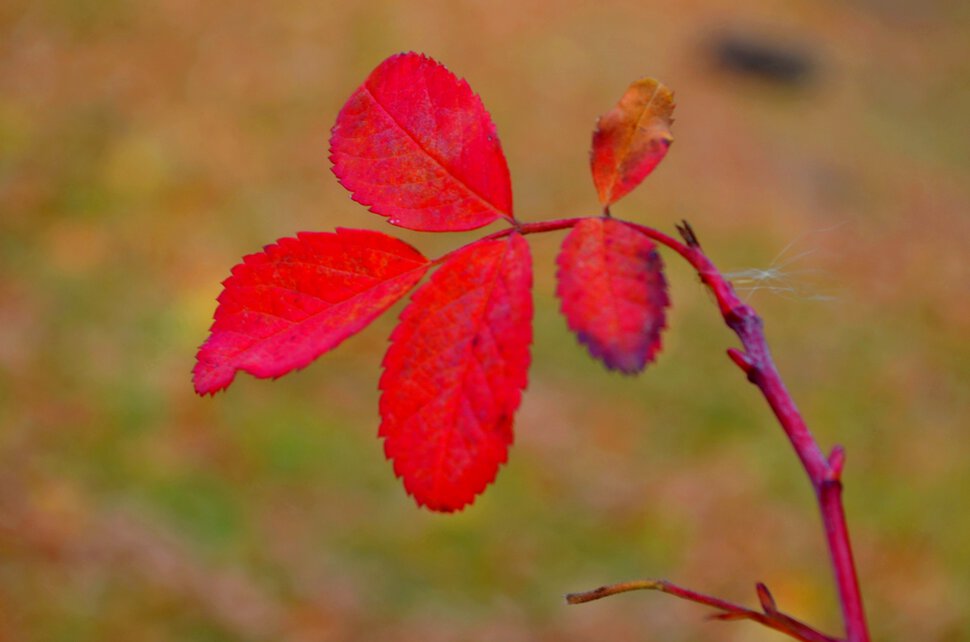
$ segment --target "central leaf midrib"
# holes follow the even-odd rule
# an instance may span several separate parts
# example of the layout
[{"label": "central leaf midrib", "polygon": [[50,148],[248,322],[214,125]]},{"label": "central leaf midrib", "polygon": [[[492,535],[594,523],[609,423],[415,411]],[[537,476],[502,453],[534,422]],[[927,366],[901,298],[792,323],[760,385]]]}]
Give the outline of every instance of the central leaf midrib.
[{"label": "central leaf midrib", "polygon": [[[419,270],[426,270],[429,264],[422,264],[411,269],[379,282],[341,301],[330,304],[326,307],[298,321],[294,321],[273,313],[262,310],[245,309],[244,312],[252,314],[260,314],[277,318],[288,322],[288,324],[273,332],[263,337],[254,337],[249,333],[234,331],[228,331],[254,340],[250,345],[234,353],[232,358],[239,359],[256,349],[264,343],[274,339],[297,326],[304,326],[313,322],[323,315],[330,313],[336,308],[345,307],[349,302],[353,302],[370,293],[382,285],[393,283]],[[321,297],[290,288],[284,288],[322,301]]]},{"label": "central leaf midrib", "polygon": [[508,217],[511,213],[506,213],[498,206],[458,177],[452,172],[442,159],[437,156],[424,146],[420,140],[406,128],[365,84],[363,88],[377,106],[381,109],[400,131],[404,133],[418,148],[422,152],[447,174],[453,181],[488,207],[503,217]]},{"label": "central leaf midrib", "polygon": [[614,189],[620,178],[619,174],[620,167],[629,155],[629,150],[639,128],[641,123],[649,113],[650,108],[660,92],[663,85],[658,82],[653,93],[641,110],[636,120],[628,129],[628,133],[621,146],[621,153],[617,155],[617,160],[614,165],[613,177],[610,187],[610,197],[612,197]]},{"label": "central leaf midrib", "polygon": [[[504,261],[511,246],[507,246],[502,256],[496,258],[495,272],[486,286],[487,290],[482,298],[482,303],[475,315],[477,318],[474,324],[475,330],[465,349],[468,355],[464,360],[461,376],[457,378],[459,383],[454,388],[455,399],[452,403],[451,414],[451,424],[452,428],[448,436],[449,442],[454,439],[457,428],[457,416],[461,409],[461,400],[465,397],[462,393],[472,363],[475,359],[473,353],[474,337],[478,335],[485,322],[485,317],[496,286],[501,274],[501,267],[500,263]],[[437,495],[442,482],[443,473],[441,464],[445,458],[447,449],[443,447],[440,448],[432,486],[435,495]]]}]

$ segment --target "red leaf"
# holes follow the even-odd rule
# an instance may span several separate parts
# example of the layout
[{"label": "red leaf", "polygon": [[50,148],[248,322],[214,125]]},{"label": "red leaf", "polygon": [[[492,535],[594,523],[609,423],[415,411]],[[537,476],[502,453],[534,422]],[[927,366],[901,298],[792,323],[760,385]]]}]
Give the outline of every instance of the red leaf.
[{"label": "red leaf", "polygon": [[660,332],[666,326],[665,309],[669,304],[661,259],[650,239],[624,223],[608,218],[588,218],[577,224],[565,239],[558,260],[558,295],[563,303],[561,308],[569,326],[586,346],[593,357],[601,360],[609,368],[630,374],[642,371],[660,349]]},{"label": "red leaf", "polygon": [[380,434],[385,440],[385,453],[394,463],[394,469],[418,504],[443,512],[458,510],[471,502],[495,477],[513,439],[513,415],[520,402],[530,361],[529,348],[532,339],[531,260],[528,245],[520,234],[511,234],[507,240],[483,240],[462,248],[419,289],[403,313],[383,363]]},{"label": "red leaf", "polygon": [[408,244],[379,232],[338,228],[336,233],[301,233],[295,238],[285,238],[265,248],[263,252],[246,256],[223,284],[209,337],[199,350],[194,373],[195,390],[200,394],[211,394],[227,387],[239,369],[259,377],[277,377],[304,366],[363,328],[413,287],[428,269],[429,261]]},{"label": "red leaf", "polygon": [[605,206],[612,204],[633,189],[649,174],[664,157],[673,139],[670,130],[674,106],[672,91],[652,78],[645,78],[632,83],[616,106],[600,118],[593,136],[591,159],[591,170],[600,201]]},{"label": "red leaf", "polygon": [[479,97],[460,79],[434,60],[415,53],[393,55],[378,66],[341,109],[330,142],[332,169],[343,186],[353,193],[353,198],[381,216],[391,217],[389,223],[414,230],[435,231],[469,230],[486,225],[501,217],[512,220],[511,184],[507,164],[494,126]]}]

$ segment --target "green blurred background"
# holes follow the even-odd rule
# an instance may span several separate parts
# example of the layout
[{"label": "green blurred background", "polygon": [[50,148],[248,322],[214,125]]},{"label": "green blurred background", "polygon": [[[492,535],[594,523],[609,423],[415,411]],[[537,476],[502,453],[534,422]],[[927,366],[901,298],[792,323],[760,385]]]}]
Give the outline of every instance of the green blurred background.
[{"label": "green blurred background", "polygon": [[[350,200],[327,170],[327,133],[342,103],[381,59],[400,50],[426,51],[469,80],[493,115],[510,162],[518,217],[528,221],[596,212],[586,155],[593,123],[637,76],[656,75],[677,92],[676,142],[663,165],[613,213],[666,230],[687,217],[714,261],[731,271],[763,317],[781,370],[824,449],[841,442],[847,448],[846,501],[872,627],[879,640],[970,640],[970,437],[970,271],[966,247],[970,237],[970,14],[967,3],[932,1],[547,2],[521,0],[412,2],[9,0],[0,5],[0,641],[287,641],[776,640],[753,624],[711,623],[702,609],[661,595],[633,594],[567,608],[562,593],[637,577],[661,577],[752,605],[754,581],[767,582],[783,609],[834,634],[841,631],[812,491],[766,407],[722,353],[735,342],[687,266],[667,254],[674,305],[661,359],[638,379],[607,373],[579,349],[556,310],[553,260],[561,235],[534,237],[537,312],[534,363],[509,464],[473,508],[448,517],[417,509],[394,478],[376,436],[379,363],[398,309],[310,367],[274,383],[241,376],[227,394],[201,400],[191,390],[189,369],[210,322],[220,282],[239,258],[284,235],[345,225],[393,231],[434,256],[476,236],[400,233]],[[719,65],[709,43],[723,33],[751,34],[806,53],[815,70],[803,83],[777,83]],[[745,280],[751,269],[770,269],[770,279]]]}]

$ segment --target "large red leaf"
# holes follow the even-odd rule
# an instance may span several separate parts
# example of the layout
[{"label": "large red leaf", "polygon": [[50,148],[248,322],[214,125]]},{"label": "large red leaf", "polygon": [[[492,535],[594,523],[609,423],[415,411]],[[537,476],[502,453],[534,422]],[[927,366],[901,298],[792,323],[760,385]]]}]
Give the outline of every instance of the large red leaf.
[{"label": "large red leaf", "polygon": [[617,105],[599,119],[593,138],[591,158],[591,170],[600,201],[605,207],[614,203],[638,185],[656,166],[664,157],[673,139],[670,130],[674,106],[672,91],[652,78],[644,78],[631,84]]},{"label": "large red leaf", "polygon": [[430,231],[467,230],[487,225],[500,217],[512,219],[511,186],[507,164],[494,126],[479,97],[473,93],[467,83],[430,58],[414,53],[394,55],[380,64],[341,109],[332,132],[330,147],[333,170],[342,185],[352,192],[354,199],[381,215],[389,217],[392,224],[411,229]]},{"label": "large red leaf", "polygon": [[520,234],[512,234],[505,240],[483,240],[462,248],[422,286],[404,311],[384,361],[385,370],[380,383],[382,424],[380,430],[387,456],[393,460],[395,471],[419,505],[446,512],[462,509],[494,479],[512,441],[513,417],[527,380],[532,335],[531,260],[528,245]]},{"label": "large red leaf", "polygon": [[660,346],[660,332],[666,326],[665,309],[669,304],[661,259],[651,239],[624,223],[608,218],[589,218],[578,223],[566,237],[558,257],[557,290],[568,325],[588,348],[592,356],[603,361],[606,366],[630,374],[641,371],[654,357]]},{"label": "large red leaf", "polygon": [[210,394],[225,388],[231,383],[237,371],[242,370],[258,377],[277,377],[304,366],[364,327],[413,287],[428,269],[429,261],[408,244],[379,232],[339,228],[335,233],[301,233],[295,238],[283,238],[260,253],[246,256],[225,281],[209,337],[199,350],[193,374],[196,392]]}]

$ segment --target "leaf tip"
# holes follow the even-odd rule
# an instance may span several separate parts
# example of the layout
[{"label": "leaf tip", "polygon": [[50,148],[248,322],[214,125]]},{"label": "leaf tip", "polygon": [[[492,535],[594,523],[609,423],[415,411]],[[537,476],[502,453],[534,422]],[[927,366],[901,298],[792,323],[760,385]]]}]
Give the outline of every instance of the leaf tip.
[{"label": "leaf tip", "polygon": [[209,363],[204,354],[204,346],[200,350],[192,374],[193,388],[198,396],[212,396],[221,391],[226,390],[233,381],[235,376],[235,369],[222,367],[217,364]]}]

